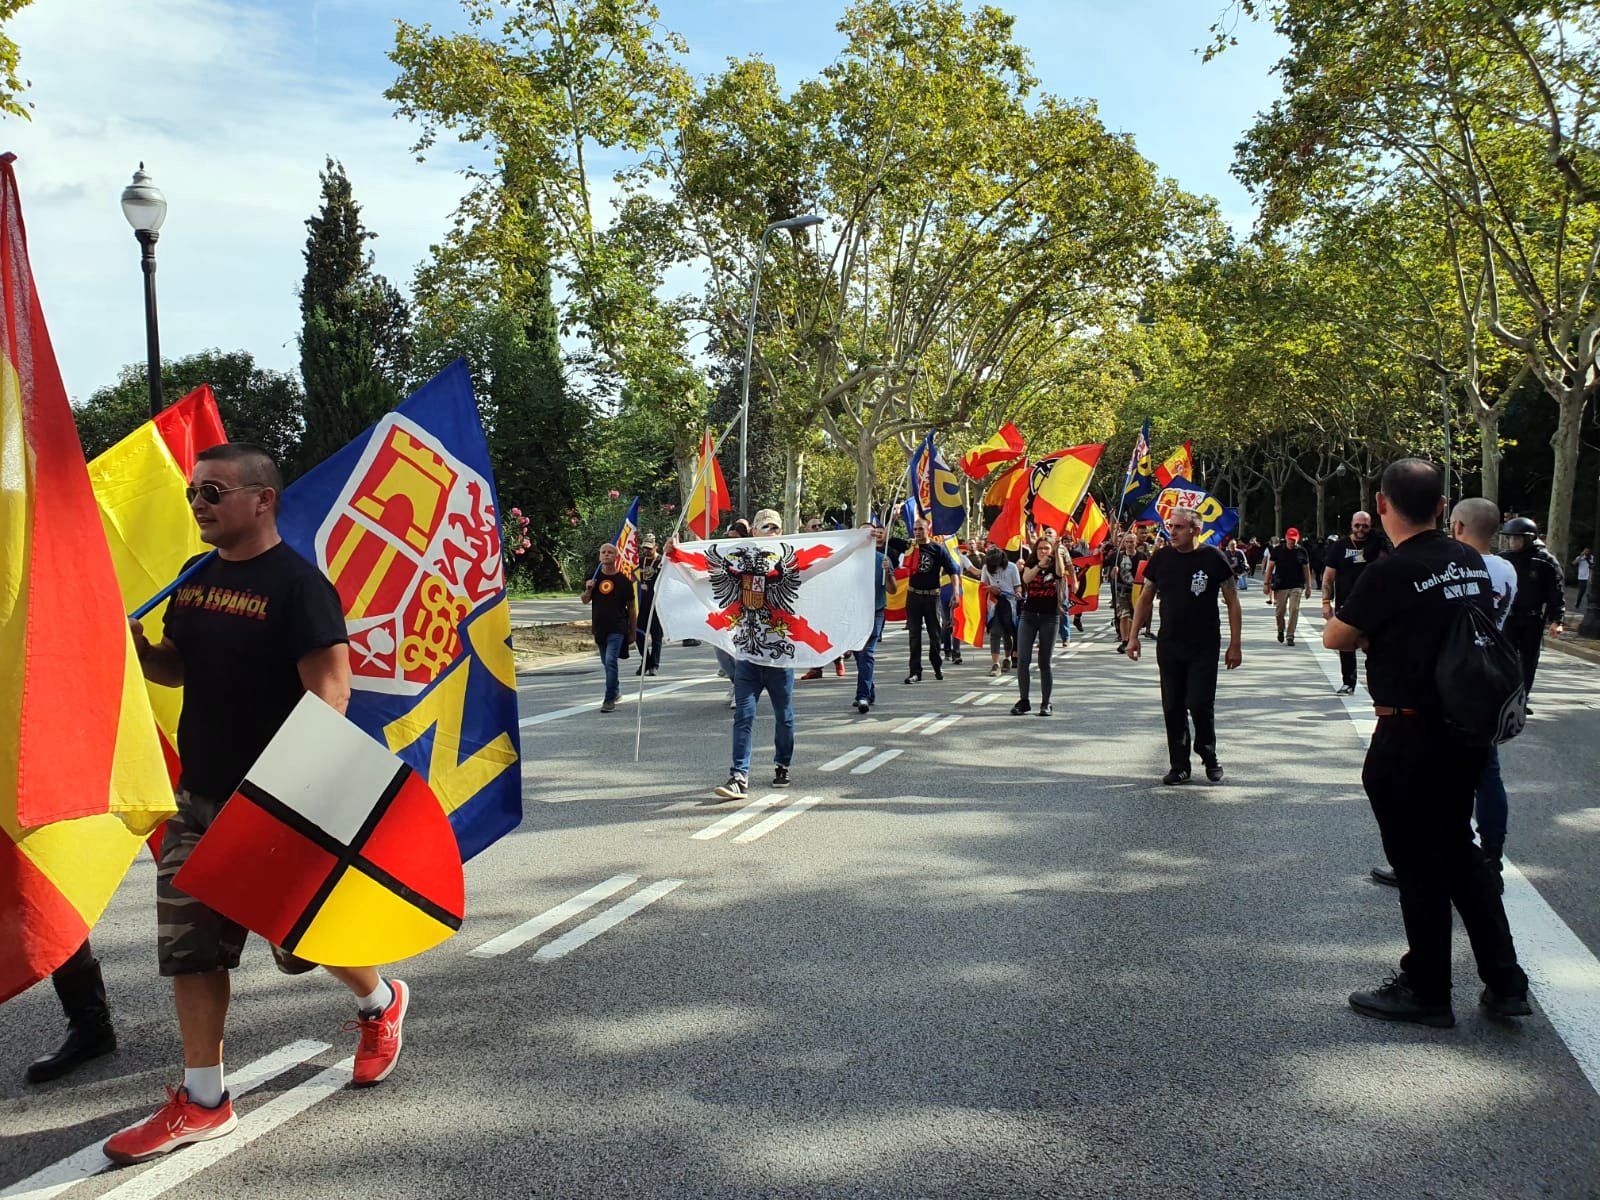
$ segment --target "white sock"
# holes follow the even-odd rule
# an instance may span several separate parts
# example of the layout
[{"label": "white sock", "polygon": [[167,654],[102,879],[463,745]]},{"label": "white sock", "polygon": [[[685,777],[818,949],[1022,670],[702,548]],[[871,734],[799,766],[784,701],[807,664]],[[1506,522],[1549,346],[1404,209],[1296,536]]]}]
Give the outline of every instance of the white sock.
[{"label": "white sock", "polygon": [[386,1010],[393,1001],[393,992],[388,983],[380,978],[376,989],[368,995],[358,998],[358,1011],[363,1014],[376,1014]]},{"label": "white sock", "polygon": [[193,1068],[186,1067],[184,1071],[184,1084],[191,1102],[207,1108],[215,1108],[221,1104],[224,1092],[224,1081],[223,1066],[220,1062],[217,1066]]}]

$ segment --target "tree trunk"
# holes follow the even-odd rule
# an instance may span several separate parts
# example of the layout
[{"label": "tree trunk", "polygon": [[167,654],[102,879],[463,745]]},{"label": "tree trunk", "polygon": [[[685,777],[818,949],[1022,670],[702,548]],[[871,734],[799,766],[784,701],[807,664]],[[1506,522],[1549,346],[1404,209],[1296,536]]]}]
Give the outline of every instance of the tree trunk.
[{"label": "tree trunk", "polygon": [[801,523],[800,506],[803,489],[804,448],[792,443],[785,448],[785,473],[783,499],[783,512],[784,528],[792,532],[799,529]]},{"label": "tree trunk", "polygon": [[1373,485],[1377,477],[1364,474],[1359,475],[1360,495],[1360,509],[1371,515],[1373,511]]},{"label": "tree trunk", "polygon": [[1316,508],[1315,517],[1316,538],[1320,542],[1325,538],[1326,532],[1325,512],[1327,485],[1326,479],[1318,479],[1314,484]]},{"label": "tree trunk", "polygon": [[1499,406],[1487,407],[1480,404],[1475,407],[1475,417],[1480,432],[1481,468],[1480,495],[1498,504],[1501,453],[1498,444],[1498,430],[1502,411]]},{"label": "tree trunk", "polygon": [[1566,389],[1559,399],[1559,414],[1557,426],[1551,440],[1554,456],[1550,498],[1545,534],[1545,541],[1550,551],[1564,565],[1568,559],[1573,499],[1580,446],[1581,425],[1586,389],[1580,384]]},{"label": "tree trunk", "polygon": [[852,454],[855,465],[855,488],[854,515],[857,523],[863,522],[872,511],[874,448],[868,432],[864,427]]},{"label": "tree trunk", "polygon": [[1283,507],[1283,490],[1281,486],[1273,486],[1274,512],[1274,525],[1271,534],[1280,536],[1284,528]]}]

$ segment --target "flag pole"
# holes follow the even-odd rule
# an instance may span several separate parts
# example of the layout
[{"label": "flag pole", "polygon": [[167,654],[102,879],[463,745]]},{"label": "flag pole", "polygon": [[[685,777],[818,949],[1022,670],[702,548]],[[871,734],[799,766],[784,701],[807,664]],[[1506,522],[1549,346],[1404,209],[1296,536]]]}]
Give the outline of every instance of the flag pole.
[{"label": "flag pole", "polygon": [[132,620],[140,620],[170,596],[185,582],[213,560],[217,556],[214,550],[201,557],[169,584],[129,615]]}]

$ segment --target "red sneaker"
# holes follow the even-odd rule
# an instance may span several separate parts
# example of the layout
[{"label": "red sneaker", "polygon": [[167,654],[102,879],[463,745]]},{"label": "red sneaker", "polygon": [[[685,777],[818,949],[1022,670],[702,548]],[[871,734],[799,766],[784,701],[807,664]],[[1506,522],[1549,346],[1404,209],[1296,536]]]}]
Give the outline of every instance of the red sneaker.
[{"label": "red sneaker", "polygon": [[842,658],[834,662],[836,675],[842,679],[845,675],[845,669]]},{"label": "red sneaker", "polygon": [[385,1079],[395,1067],[403,1044],[402,1029],[409,1002],[409,989],[402,980],[394,979],[388,981],[394,995],[390,1005],[380,1014],[372,1018],[362,1017],[345,1028],[359,1028],[360,1037],[354,1063],[353,1082],[355,1086],[370,1086]]},{"label": "red sneaker", "polygon": [[104,1154],[112,1161],[121,1164],[140,1163],[184,1145],[224,1136],[236,1128],[238,1122],[226,1091],[219,1106],[207,1108],[191,1102],[186,1087],[166,1087],[168,1102],[148,1120],[111,1136],[103,1145]]}]

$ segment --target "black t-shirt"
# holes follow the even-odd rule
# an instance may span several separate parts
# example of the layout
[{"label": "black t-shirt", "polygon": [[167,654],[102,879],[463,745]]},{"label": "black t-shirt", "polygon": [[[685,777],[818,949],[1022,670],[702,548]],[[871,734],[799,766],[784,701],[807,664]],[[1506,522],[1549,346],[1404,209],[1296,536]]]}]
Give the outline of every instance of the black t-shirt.
[{"label": "black t-shirt", "polygon": [[912,546],[909,551],[911,570],[909,581],[910,587],[925,591],[939,589],[941,582],[941,576],[946,573],[957,575],[961,574],[960,568],[953,560],[946,546],[938,543],[930,542],[925,544]]},{"label": "black t-shirt", "polygon": [[237,562],[215,557],[173,594],[165,619],[165,635],[175,645],[184,666],[184,693],[178,731],[178,750],[182,761],[181,786],[215,801],[228,799],[306,691],[296,668],[306,654],[348,641],[340,598],[332,583],[313,565],[283,542],[253,558]]},{"label": "black t-shirt", "polygon": [[1058,613],[1060,603],[1060,579],[1051,564],[1046,564],[1031,581],[1023,581],[1020,606],[1023,611],[1041,615]]},{"label": "black t-shirt", "polygon": [[1377,705],[1432,710],[1438,706],[1434,673],[1453,604],[1474,603],[1493,619],[1494,601],[1490,577],[1479,552],[1434,530],[1415,535],[1377,561],[1367,565],[1348,600],[1337,609],[1337,619],[1359,630],[1370,641],[1366,656],[1369,694]]},{"label": "black t-shirt", "polygon": [[1161,548],[1152,555],[1145,570],[1145,582],[1157,588],[1161,620],[1157,644],[1181,649],[1214,650],[1220,646],[1220,625],[1217,598],[1221,585],[1232,580],[1231,567],[1222,551],[1214,546],[1201,545],[1187,553],[1181,553],[1172,547]]},{"label": "black t-shirt", "polygon": [[1387,551],[1382,539],[1371,531],[1359,546],[1347,535],[1330,544],[1324,568],[1335,570],[1335,600],[1342,604],[1352,593],[1356,583],[1370,563],[1374,562]]},{"label": "black t-shirt", "polygon": [[1292,548],[1286,545],[1280,545],[1269,552],[1272,565],[1271,583],[1273,590],[1303,590],[1305,586],[1306,570],[1310,562],[1308,553],[1304,547],[1298,545]]},{"label": "black t-shirt", "polygon": [[630,626],[629,612],[635,597],[633,583],[620,571],[610,576],[601,570],[595,577],[591,603],[591,630],[597,645],[602,646],[611,634],[621,633],[626,639]]}]

